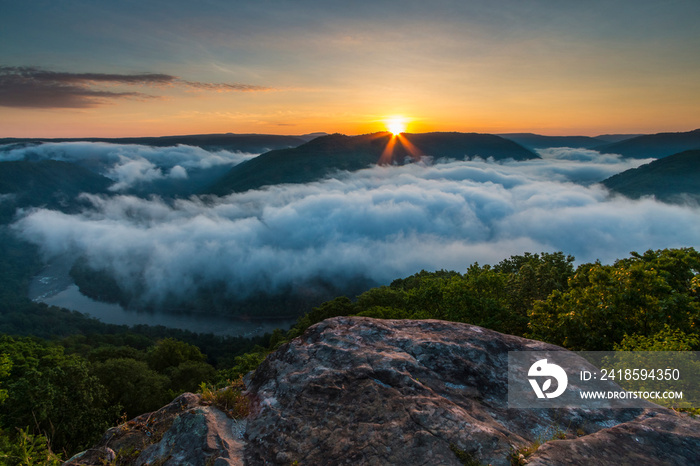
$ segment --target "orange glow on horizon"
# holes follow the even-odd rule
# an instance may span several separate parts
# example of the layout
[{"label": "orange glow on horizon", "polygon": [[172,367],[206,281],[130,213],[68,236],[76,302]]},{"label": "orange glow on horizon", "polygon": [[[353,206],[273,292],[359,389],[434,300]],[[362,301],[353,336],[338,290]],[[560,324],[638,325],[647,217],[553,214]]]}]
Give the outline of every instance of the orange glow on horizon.
[{"label": "orange glow on horizon", "polygon": [[407,123],[405,117],[396,116],[398,117],[393,117],[386,120],[385,121],[386,126],[388,131],[394,135],[398,135],[406,131]]}]

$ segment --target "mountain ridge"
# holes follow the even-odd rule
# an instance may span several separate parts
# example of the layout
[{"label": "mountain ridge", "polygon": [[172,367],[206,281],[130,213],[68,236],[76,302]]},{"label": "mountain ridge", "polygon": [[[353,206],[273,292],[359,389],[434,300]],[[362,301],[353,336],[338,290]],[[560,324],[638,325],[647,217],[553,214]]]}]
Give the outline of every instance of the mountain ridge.
[{"label": "mountain ridge", "polygon": [[668,202],[683,202],[689,199],[700,201],[700,150],[690,150],[671,155],[633,169],[627,170],[604,180],[602,184],[611,190],[632,198],[652,195],[658,199]]},{"label": "mountain ridge", "polygon": [[316,181],[336,171],[355,171],[378,163],[403,164],[407,158],[415,160],[423,156],[430,156],[437,159],[473,157],[522,160],[540,158],[536,154],[514,142],[494,135],[475,133],[440,132],[415,134],[405,133],[394,137],[389,131],[356,136],[347,136],[338,133],[319,137],[295,148],[271,151],[235,166],[204,193],[222,195],[280,183],[300,183]]},{"label": "mountain ridge", "polygon": [[533,133],[499,133],[498,136],[511,140],[531,150],[558,147],[583,148],[591,148],[606,143],[605,140],[587,136],[546,136]]},{"label": "mountain ridge", "polygon": [[135,144],[156,147],[164,147],[175,146],[180,144],[198,147],[208,150],[226,150],[256,153],[287,147],[294,147],[303,144],[317,136],[313,134],[298,136],[255,134],[216,133],[212,134],[177,135],[173,136],[103,138],[0,138],[0,145],[11,144],[28,144],[74,142],[100,142],[114,144]]},{"label": "mountain ridge", "polygon": [[602,153],[613,153],[632,158],[661,158],[688,150],[700,149],[700,128],[695,130],[684,132],[673,132],[659,133],[640,136],[614,143],[592,148]]}]

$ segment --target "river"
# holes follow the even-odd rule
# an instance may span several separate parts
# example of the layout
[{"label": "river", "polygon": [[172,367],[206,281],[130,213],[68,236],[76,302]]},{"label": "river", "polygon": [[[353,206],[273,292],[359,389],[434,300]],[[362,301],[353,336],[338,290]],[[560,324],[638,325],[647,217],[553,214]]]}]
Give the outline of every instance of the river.
[{"label": "river", "polygon": [[82,294],[71,278],[69,272],[72,261],[65,258],[59,258],[51,261],[30,283],[29,296],[31,300],[84,313],[105,323],[131,326],[140,324],[157,325],[200,333],[209,333],[225,336],[244,336],[249,337],[271,332],[276,328],[287,329],[295,323],[295,319],[255,321],[247,321],[218,315],[194,314],[176,314],[159,311],[145,312],[125,309],[118,304],[96,301]]}]

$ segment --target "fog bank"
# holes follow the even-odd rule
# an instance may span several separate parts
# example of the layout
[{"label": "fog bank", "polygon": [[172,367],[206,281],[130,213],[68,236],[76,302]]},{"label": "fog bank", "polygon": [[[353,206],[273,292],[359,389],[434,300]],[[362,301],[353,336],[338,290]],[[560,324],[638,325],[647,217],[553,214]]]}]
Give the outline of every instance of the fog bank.
[{"label": "fog bank", "polygon": [[594,183],[620,171],[644,163],[582,150],[542,150],[543,159],[523,162],[459,161],[430,165],[419,163],[396,167],[378,166],[309,184],[282,185],[219,197],[206,197],[168,202],[123,195],[107,196],[83,195],[92,207],[75,216],[43,209],[30,211],[13,226],[17,232],[40,247],[47,258],[58,255],[85,256],[93,268],[110,270],[124,289],[136,289],[139,282],[145,284],[144,302],[157,303],[167,295],[185,298],[212,281],[223,280],[230,296],[244,297],[253,292],[302,287],[319,277],[338,283],[363,275],[381,285],[422,270],[446,269],[463,271],[474,262],[493,264],[514,254],[559,250],[575,255],[578,263],[599,260],[607,263],[628,255],[630,251],[675,247],[700,246],[700,208],[665,204],[649,199],[633,200],[610,195],[606,189]]}]

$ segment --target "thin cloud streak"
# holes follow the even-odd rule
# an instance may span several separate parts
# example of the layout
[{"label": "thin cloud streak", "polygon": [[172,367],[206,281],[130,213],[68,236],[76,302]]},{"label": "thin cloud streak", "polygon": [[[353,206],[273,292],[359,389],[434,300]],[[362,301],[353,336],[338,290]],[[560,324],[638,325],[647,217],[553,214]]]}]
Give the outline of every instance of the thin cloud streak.
[{"label": "thin cloud streak", "polygon": [[[381,285],[422,270],[451,269],[463,271],[474,261],[493,264],[516,253],[560,250],[576,256],[578,263],[599,260],[608,263],[635,250],[700,245],[700,209],[696,206],[667,205],[651,199],[631,200],[611,194],[599,184],[578,185],[570,180],[590,176],[590,162],[552,158],[538,161],[498,163],[478,160],[433,164],[417,163],[399,167],[375,167],[304,185],[279,185],[218,198],[196,197],[171,202],[127,196],[84,196],[93,206],[77,216],[41,209],[29,212],[13,226],[21,236],[40,246],[47,258],[58,255],[85,256],[92,267],[109,270],[126,290],[146,289],[142,302],[156,304],[174,296],[183,299],[210,283],[223,283],[231,296],[244,297],[259,290],[270,292],[305,286],[320,278],[340,284],[363,276]],[[638,163],[601,157],[598,162],[600,175],[609,167]]]},{"label": "thin cloud streak", "polygon": [[154,73],[125,74],[85,73],[72,73],[51,71],[35,67],[6,67],[0,67],[0,106],[24,108],[89,108],[103,105],[113,100],[126,98],[143,99],[159,98],[156,96],[140,92],[119,92],[100,89],[95,86],[102,84],[152,87],[174,86],[196,91],[215,92],[255,92],[273,90],[269,87],[239,83],[211,83],[185,80],[173,75]]}]

